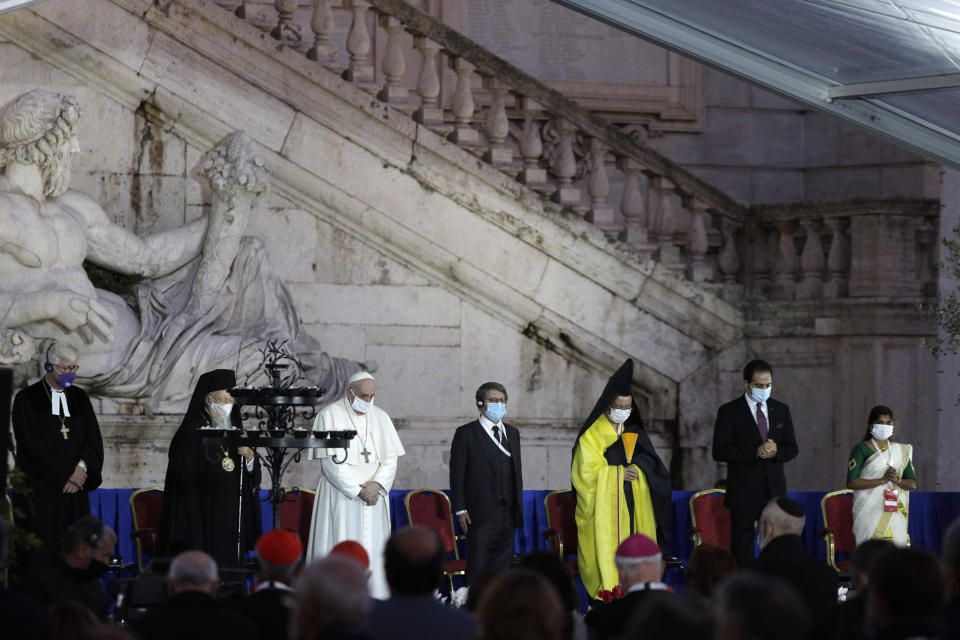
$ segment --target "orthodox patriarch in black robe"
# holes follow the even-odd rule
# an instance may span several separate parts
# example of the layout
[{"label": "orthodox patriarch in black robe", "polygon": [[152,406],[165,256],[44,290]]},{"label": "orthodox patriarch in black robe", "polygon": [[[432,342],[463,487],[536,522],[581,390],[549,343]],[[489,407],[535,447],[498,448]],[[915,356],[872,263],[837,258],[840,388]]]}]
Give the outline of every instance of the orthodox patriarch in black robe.
[{"label": "orthodox patriarch in black robe", "polygon": [[[38,382],[20,391],[14,399],[12,421],[16,444],[16,464],[24,473],[30,492],[27,496],[15,496],[15,506],[23,511],[24,517],[18,524],[39,537],[43,545],[39,551],[39,555],[52,556],[59,553],[61,538],[68,527],[81,517],[90,514],[89,492],[99,487],[102,481],[103,447],[99,425],[86,391],[74,386],[63,389],[67,408],[59,407],[58,416],[52,413],[52,390],[45,378]],[[65,487],[81,460],[86,467],[86,481],[77,493],[65,493]]]},{"label": "orthodox patriarch in black robe", "polygon": [[[620,582],[614,561],[615,551],[620,542],[636,532],[656,540],[663,549],[669,543],[671,504],[671,483],[669,471],[659,457],[643,427],[636,402],[632,399],[630,416],[619,425],[610,420],[608,411],[617,396],[632,396],[633,361],[629,358],[609,380],[601,396],[580,430],[573,451],[572,484],[577,500],[575,518],[578,529],[578,564],[585,588],[591,598],[596,598],[598,590],[611,590]],[[628,482],[624,477],[625,468],[631,465],[639,469],[639,478]]]},{"label": "orthodox patriarch in black robe", "polygon": [[[235,447],[202,445],[202,428],[214,426],[206,404],[207,394],[235,387],[235,374],[232,370],[218,369],[201,375],[194,390],[186,413],[170,445],[158,541],[159,554],[173,555],[186,550],[202,550],[214,557],[220,567],[234,567],[239,565],[238,544],[242,557],[253,547],[260,534],[259,488],[260,478],[259,462],[254,457],[253,470],[248,472],[246,463]],[[241,426],[239,407],[234,407],[231,413],[231,425]]]}]

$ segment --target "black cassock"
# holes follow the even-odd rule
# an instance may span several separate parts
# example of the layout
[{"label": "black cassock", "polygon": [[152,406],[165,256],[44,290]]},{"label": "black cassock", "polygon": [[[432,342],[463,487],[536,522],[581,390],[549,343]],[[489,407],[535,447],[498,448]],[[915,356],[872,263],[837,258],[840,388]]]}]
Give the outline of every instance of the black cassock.
[{"label": "black cassock", "polygon": [[[67,527],[81,517],[90,513],[88,492],[98,488],[102,482],[103,448],[99,425],[87,393],[74,385],[63,390],[71,417],[53,415],[51,411],[51,388],[42,380],[20,391],[14,399],[12,420],[16,443],[16,465],[23,471],[31,491],[28,496],[15,496],[15,505],[24,512],[23,526],[41,539],[43,546],[39,551],[47,556],[59,553],[61,538]],[[87,478],[82,490],[72,494],[64,493],[64,487],[81,459],[87,465]]]},{"label": "black cassock", "polygon": [[[238,566],[238,534],[242,554],[252,548],[260,534],[260,516],[258,495],[260,479],[259,461],[255,462],[253,472],[247,472],[245,461],[237,452],[235,447],[204,446],[201,441],[203,434],[199,429],[210,424],[204,400],[209,392],[233,388],[235,384],[234,372],[230,370],[215,370],[204,374],[200,377],[183,420],[170,444],[158,541],[159,553],[171,556],[186,550],[201,550],[211,554],[222,568]],[[239,524],[240,504],[240,477],[243,473],[243,521]],[[239,410],[235,408],[231,417],[233,426],[240,426]],[[222,461],[228,457],[233,461],[233,471],[226,471]]]}]

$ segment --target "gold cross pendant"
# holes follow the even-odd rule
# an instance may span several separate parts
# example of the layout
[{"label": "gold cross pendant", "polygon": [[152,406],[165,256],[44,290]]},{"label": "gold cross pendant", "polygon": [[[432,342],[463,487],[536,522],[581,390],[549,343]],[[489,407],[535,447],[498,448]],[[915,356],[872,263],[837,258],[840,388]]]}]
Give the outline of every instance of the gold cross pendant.
[{"label": "gold cross pendant", "polygon": [[66,426],[64,422],[61,423],[62,426],[60,431],[62,435],[64,440],[67,440],[70,432],[70,429]]}]

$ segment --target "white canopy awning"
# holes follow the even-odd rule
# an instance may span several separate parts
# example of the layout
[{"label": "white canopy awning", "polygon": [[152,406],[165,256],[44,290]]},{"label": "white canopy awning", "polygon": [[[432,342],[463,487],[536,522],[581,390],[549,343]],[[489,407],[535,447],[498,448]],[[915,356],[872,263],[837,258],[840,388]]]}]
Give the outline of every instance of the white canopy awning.
[{"label": "white canopy awning", "polygon": [[10,11],[40,2],[41,0],[0,0],[0,13]]},{"label": "white canopy awning", "polygon": [[960,0],[552,0],[556,2],[699,61],[861,125],[943,163],[960,167]]}]

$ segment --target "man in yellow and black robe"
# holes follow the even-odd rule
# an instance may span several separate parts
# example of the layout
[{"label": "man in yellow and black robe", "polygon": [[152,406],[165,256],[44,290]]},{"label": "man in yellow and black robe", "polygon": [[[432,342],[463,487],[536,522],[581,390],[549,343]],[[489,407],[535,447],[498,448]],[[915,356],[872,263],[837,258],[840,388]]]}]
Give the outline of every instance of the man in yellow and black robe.
[{"label": "man in yellow and black robe", "polygon": [[628,359],[609,380],[600,398],[579,432],[573,451],[572,484],[577,500],[575,517],[578,529],[578,563],[582,580],[589,596],[595,599],[599,590],[611,590],[620,582],[614,561],[615,550],[622,541],[634,533],[641,533],[657,541],[662,549],[668,544],[670,524],[670,474],[655,450],[644,428],[632,395],[633,361]]}]

